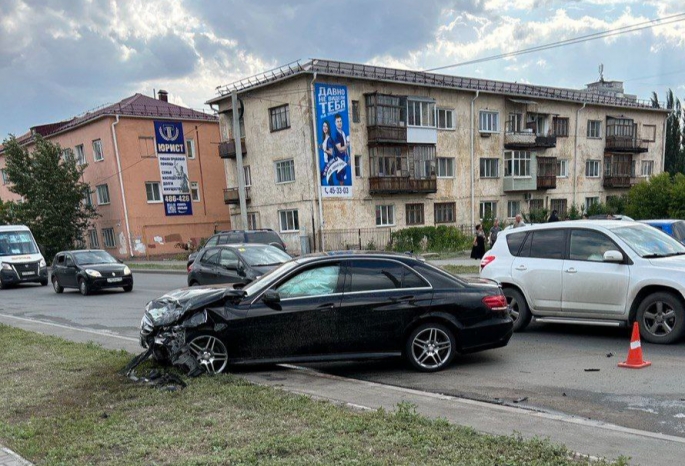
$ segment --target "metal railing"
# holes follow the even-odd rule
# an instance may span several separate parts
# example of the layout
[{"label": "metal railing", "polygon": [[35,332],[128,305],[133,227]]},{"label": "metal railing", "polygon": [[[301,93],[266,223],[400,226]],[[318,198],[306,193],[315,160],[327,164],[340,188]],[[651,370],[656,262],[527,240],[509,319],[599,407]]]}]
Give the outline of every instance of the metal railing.
[{"label": "metal railing", "polygon": [[[237,154],[235,139],[231,139],[228,141],[220,142],[218,147],[219,157],[222,158],[236,158]],[[247,152],[245,138],[241,138],[241,151],[244,157]]]},{"label": "metal railing", "polygon": [[377,228],[345,229],[323,231],[323,242],[324,246],[327,251],[342,250],[388,250],[392,249],[392,228]]},{"label": "metal railing", "polygon": [[408,176],[404,177],[392,176],[384,176],[382,177],[373,177],[369,178],[369,184],[370,194],[418,193],[433,193],[437,192],[437,181],[435,177],[422,179],[415,179]]}]

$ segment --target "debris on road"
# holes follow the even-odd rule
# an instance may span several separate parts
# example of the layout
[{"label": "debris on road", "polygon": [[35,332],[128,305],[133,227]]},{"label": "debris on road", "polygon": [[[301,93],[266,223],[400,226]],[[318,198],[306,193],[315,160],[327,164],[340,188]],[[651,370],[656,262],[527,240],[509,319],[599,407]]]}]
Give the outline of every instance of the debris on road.
[{"label": "debris on road", "polygon": [[601,370],[598,368],[588,368],[583,370],[586,372],[598,372]]},{"label": "debris on road", "polygon": [[614,356],[614,353],[610,352],[608,353],[607,353],[606,357],[609,358]]},{"label": "debris on road", "polygon": [[522,397],[514,400],[514,403],[518,403],[523,402],[529,399],[528,398],[526,395],[526,397]]}]

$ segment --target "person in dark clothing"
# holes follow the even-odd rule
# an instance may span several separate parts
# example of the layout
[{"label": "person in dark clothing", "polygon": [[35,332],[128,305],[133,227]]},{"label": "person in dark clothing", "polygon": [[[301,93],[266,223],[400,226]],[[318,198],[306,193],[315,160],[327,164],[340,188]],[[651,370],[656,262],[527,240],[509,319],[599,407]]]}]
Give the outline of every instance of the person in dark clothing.
[{"label": "person in dark clothing", "polygon": [[476,232],[470,257],[478,260],[482,259],[485,253],[485,236],[481,223],[476,226]]},{"label": "person in dark clothing", "polygon": [[548,220],[548,222],[556,222],[560,220],[557,214],[557,210],[553,210]]}]

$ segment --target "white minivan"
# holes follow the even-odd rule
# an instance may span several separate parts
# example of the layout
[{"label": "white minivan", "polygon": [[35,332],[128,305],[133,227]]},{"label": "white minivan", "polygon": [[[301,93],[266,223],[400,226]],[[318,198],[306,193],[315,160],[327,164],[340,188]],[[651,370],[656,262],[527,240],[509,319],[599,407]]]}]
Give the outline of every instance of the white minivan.
[{"label": "white minivan", "polygon": [[45,287],[48,283],[48,273],[45,259],[42,255],[29,228],[23,225],[1,225],[0,230],[0,288],[6,288],[21,283],[32,282],[39,283]]}]

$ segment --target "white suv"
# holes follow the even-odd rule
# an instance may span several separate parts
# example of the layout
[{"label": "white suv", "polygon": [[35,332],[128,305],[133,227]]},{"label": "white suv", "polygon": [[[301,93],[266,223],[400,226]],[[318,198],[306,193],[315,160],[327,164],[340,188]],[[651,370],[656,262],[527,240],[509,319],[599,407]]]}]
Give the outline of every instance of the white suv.
[{"label": "white suv", "polygon": [[623,326],[638,322],[641,336],[644,340],[655,343],[673,343],[682,337],[685,331],[685,246],[659,230],[645,224],[622,221],[591,221],[568,221],[534,225],[525,228],[502,231],[493,247],[481,261],[480,276],[500,282],[509,302],[515,330],[523,330],[534,316],[538,322]]}]

